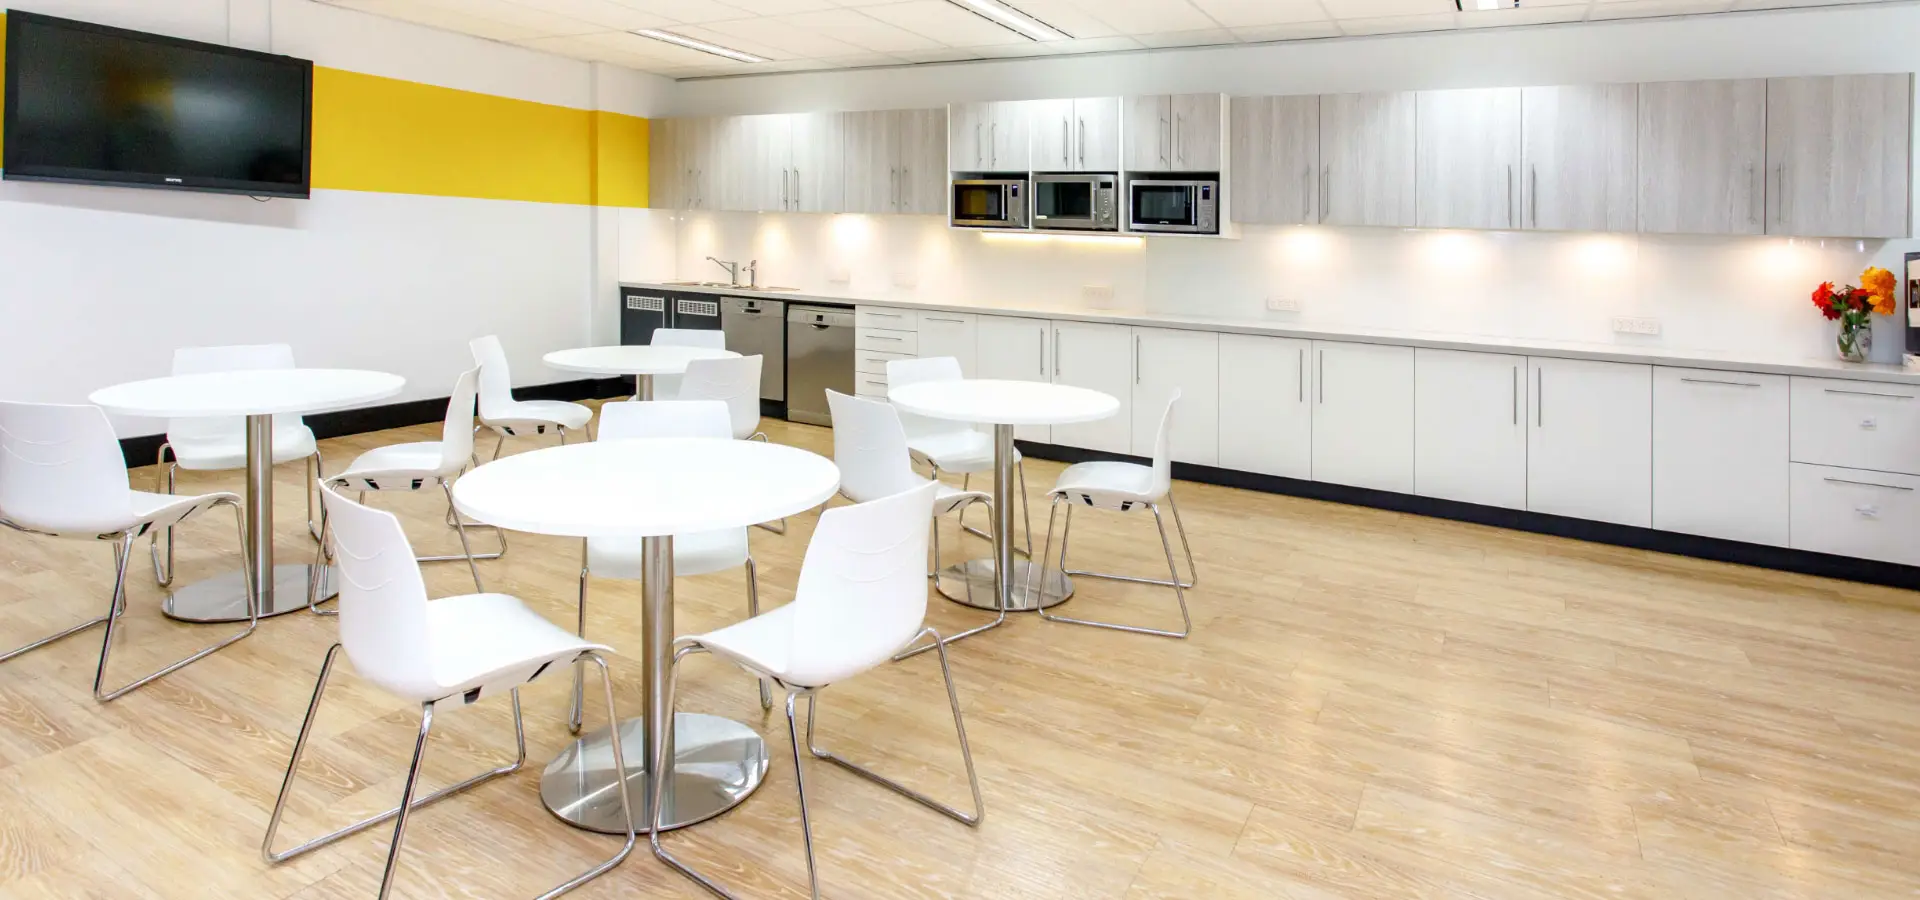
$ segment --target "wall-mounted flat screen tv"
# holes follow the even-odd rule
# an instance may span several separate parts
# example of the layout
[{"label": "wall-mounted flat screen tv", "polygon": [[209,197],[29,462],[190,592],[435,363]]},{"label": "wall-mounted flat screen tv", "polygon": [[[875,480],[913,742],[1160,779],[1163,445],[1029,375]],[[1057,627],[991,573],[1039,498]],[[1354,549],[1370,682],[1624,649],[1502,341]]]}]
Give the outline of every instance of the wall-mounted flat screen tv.
[{"label": "wall-mounted flat screen tv", "polygon": [[310,61],[15,11],[7,13],[2,171],[5,179],[117,185],[301,198],[309,196],[312,74]]}]

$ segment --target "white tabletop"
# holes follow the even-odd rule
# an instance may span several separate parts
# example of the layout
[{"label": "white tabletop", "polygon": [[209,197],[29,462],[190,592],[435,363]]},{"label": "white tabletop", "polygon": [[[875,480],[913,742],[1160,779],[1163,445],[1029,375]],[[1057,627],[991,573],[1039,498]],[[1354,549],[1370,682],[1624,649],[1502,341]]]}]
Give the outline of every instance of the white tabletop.
[{"label": "white tabletop", "polygon": [[311,413],[349,408],[396,396],[405,385],[405,379],[395,374],[362,370],[296,368],[220,372],[173,376],[126,383],[96,390],[89,397],[90,402],[114,414],[149,417],[191,417]]},{"label": "white tabletop", "polygon": [[1111,395],[1089,389],[1049,383],[1005,380],[968,379],[917,383],[889,389],[888,400],[900,410],[930,418],[979,424],[1018,425],[1068,424],[1100,420],[1117,414],[1120,402]]},{"label": "white tabletop", "polygon": [[576,537],[647,537],[747,526],[803,512],[830,499],[839,486],[839,470],[830,460],[806,451],[778,444],[709,438],[705,439],[642,439],[586,443],[536,450],[481,465],[455,482],[453,493],[457,510],[481,522],[523,532]]},{"label": "white tabletop", "polygon": [[739,357],[737,352],[714,348],[670,345],[610,345],[556,351],[546,354],[542,359],[549,367],[560,370],[605,376],[626,375],[664,375],[683,374],[692,360]]}]

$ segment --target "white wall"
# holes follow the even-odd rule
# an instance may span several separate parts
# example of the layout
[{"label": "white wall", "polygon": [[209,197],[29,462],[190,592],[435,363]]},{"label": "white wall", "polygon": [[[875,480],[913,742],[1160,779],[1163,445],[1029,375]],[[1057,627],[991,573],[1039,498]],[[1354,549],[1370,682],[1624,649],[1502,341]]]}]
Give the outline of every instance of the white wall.
[{"label": "white wall", "polygon": [[[291,342],[302,365],[366,367],[396,372],[409,380],[401,400],[445,396],[458,372],[470,366],[466,341],[485,332],[504,335],[520,385],[572,379],[539,365],[543,352],[592,341],[618,271],[613,242],[618,214],[585,206],[319,190],[308,201],[273,199],[0,181],[0,321],[7,322],[0,374],[4,397],[77,403],[98,386],[163,374],[177,345]],[[571,107],[650,116],[664,107],[670,81],[301,0],[38,0],[34,11],[314,59],[320,65]],[[158,421],[117,422],[124,436],[159,431]]]}]

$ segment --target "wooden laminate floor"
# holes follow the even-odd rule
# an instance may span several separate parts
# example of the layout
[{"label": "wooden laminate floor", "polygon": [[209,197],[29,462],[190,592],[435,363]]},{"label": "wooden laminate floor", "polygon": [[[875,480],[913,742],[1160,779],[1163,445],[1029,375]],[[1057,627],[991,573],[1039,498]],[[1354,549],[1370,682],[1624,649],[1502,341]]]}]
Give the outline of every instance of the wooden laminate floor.
[{"label": "wooden laminate floor", "polygon": [[[1177,489],[1200,568],[1192,639],[1183,642],[1048,623],[1029,616],[954,648],[954,663],[989,812],[972,831],[829,766],[808,769],[824,894],[836,898],[1017,898],[1293,900],[1336,898],[1869,898],[1920,895],[1920,616],[1913,594],[1283,497],[1182,483]],[[118,702],[99,706],[88,694],[99,630],[0,666],[0,897],[364,899],[377,883],[389,833],[385,827],[277,868],[262,863],[257,845],[334,622],[299,614],[266,621],[251,639]],[[563,676],[527,688],[530,767],[415,816],[396,895],[487,898],[528,897],[612,851],[614,840],[563,827],[537,801],[539,767],[566,742]],[[806,896],[793,777],[782,713],[762,714],[747,676],[704,658],[689,663],[680,707],[754,723],[776,756],[767,784],[741,809],[669,839],[683,854],[752,898]],[[348,666],[336,676],[283,841],[392,805],[417,728],[417,711],[356,680]],[[823,742],[959,802],[966,790],[934,659],[924,656],[836,686],[821,701]],[[111,583],[109,545],[49,540],[0,532],[0,646],[12,646],[102,611]],[[579,547],[570,541],[515,534],[506,559],[481,563],[490,588],[515,593],[559,623],[572,622]],[[440,716],[427,760],[427,784],[444,784],[511,756],[507,705],[493,702]],[[163,620],[142,544],[116,676],[207,642],[220,628]],[[1154,575],[1163,565],[1148,517],[1091,514],[1076,522],[1075,561]],[[678,631],[705,630],[744,616],[743,576],[731,573],[680,580]],[[1165,627],[1178,622],[1167,590],[1087,581],[1070,609]],[[815,517],[800,516],[785,536],[753,532],[764,600],[788,600]],[[696,897],[703,894],[642,851],[577,897]],[[237,563],[231,521],[220,511],[183,530],[180,568],[186,582]],[[631,654],[639,650],[636,583],[596,583],[590,633]],[[456,548],[437,491],[376,499],[400,514],[422,552]],[[297,465],[277,474],[280,561],[307,559]],[[377,444],[435,438],[437,425],[326,442],[334,466]],[[829,453],[828,431],[769,421],[773,439]],[[472,589],[462,564],[427,567],[436,596]],[[935,599],[932,620],[949,631],[982,621],[981,614]],[[637,715],[639,667],[616,659],[624,715]],[[182,490],[241,489],[241,473],[185,476]],[[1061,467],[1033,460],[1028,481],[1038,497]]]}]

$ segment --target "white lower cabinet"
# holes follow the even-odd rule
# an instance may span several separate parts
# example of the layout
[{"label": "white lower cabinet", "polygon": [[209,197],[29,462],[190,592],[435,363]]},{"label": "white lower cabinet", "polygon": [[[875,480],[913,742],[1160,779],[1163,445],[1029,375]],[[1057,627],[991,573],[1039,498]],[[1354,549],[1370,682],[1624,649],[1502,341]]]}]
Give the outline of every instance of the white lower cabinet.
[{"label": "white lower cabinet", "polygon": [[1052,442],[1060,445],[1120,454],[1132,453],[1132,423],[1130,405],[1133,387],[1133,329],[1126,325],[1057,321],[1053,325],[1053,382],[1087,388],[1111,395],[1120,401],[1120,410],[1113,416],[1099,421],[1052,426]]},{"label": "white lower cabinet", "polygon": [[1314,341],[1313,346],[1312,478],[1317,481],[1406,493],[1414,490],[1414,349],[1400,346]]},{"label": "white lower cabinet", "polygon": [[925,311],[918,314],[917,357],[922,358],[951,357],[956,358],[965,377],[976,377],[977,365],[977,316],[973,314]]},{"label": "white lower cabinet", "polygon": [[[976,351],[973,377],[985,379],[1048,382],[1053,381],[1051,363],[1052,323],[1046,320],[1018,317],[979,315],[976,321]],[[1015,439],[1040,443],[1052,443],[1052,428],[1045,425],[1022,425],[1015,428]]]},{"label": "white lower cabinet", "polygon": [[1525,398],[1526,357],[1422,348],[1414,352],[1414,492],[1422,496],[1516,509],[1527,508],[1527,427],[1521,416]]},{"label": "white lower cabinet", "polygon": [[1169,399],[1176,390],[1181,396],[1173,411],[1169,431],[1169,447],[1172,460],[1210,466],[1218,465],[1219,385],[1219,335],[1212,332],[1137,327],[1133,330],[1132,455],[1152,458],[1161,422]]},{"label": "white lower cabinet", "polygon": [[1920,474],[1920,386],[1793,376],[1791,380],[1791,458],[1794,462],[1916,474]]},{"label": "white lower cabinet", "polygon": [[1223,333],[1219,338],[1219,404],[1218,465],[1227,469],[1305,480],[1313,478],[1313,406],[1309,371],[1314,348],[1309,340]]},{"label": "white lower cabinet", "polygon": [[1652,461],[1652,374],[1650,365],[1530,357],[1528,377],[1529,401],[1523,412],[1529,419],[1527,458],[1527,509],[1536,512],[1642,527],[1651,527]]},{"label": "white lower cabinet", "polygon": [[1790,465],[1791,547],[1797,549],[1920,566],[1920,543],[1913,539],[1920,524],[1920,477],[1798,463]]},{"label": "white lower cabinet", "polygon": [[1789,390],[1786,376],[1658,367],[1653,370],[1653,463],[1652,524],[1657,529],[1785,547],[1789,539],[1788,449],[1789,433]]}]

